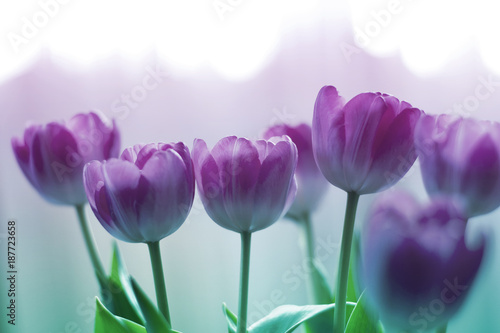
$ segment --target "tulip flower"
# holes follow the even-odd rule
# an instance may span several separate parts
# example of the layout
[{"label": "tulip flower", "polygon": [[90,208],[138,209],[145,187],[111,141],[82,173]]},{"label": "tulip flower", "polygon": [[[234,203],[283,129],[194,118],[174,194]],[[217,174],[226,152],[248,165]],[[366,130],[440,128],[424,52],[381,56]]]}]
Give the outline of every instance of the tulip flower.
[{"label": "tulip flower", "polygon": [[484,252],[485,243],[483,239],[476,249],[469,249],[465,242],[465,232],[467,219],[460,205],[448,198],[438,197],[428,204],[420,205],[408,194],[394,192],[376,202],[368,219],[363,240],[363,274],[367,292],[372,305],[378,310],[382,320],[385,324],[396,329],[414,331],[426,330],[442,326],[456,313],[467,297],[481,264]]},{"label": "tulip flower", "polygon": [[280,218],[288,209],[292,203],[297,189],[293,177],[297,162],[297,149],[294,143],[288,138],[281,140],[259,140],[252,142],[244,138],[238,138],[231,136],[220,140],[210,152],[204,140],[196,139],[194,143],[193,154],[193,160],[198,187],[201,199],[208,214],[215,222],[224,228],[240,233],[247,232],[253,232],[267,228]]},{"label": "tulip flower", "polygon": [[238,317],[237,333],[246,333],[251,233],[268,227],[276,221],[288,210],[292,203],[296,192],[294,174],[297,162],[297,149],[295,145],[288,137],[274,138],[268,141],[260,140],[253,142],[246,139],[232,136],[224,138],[217,143],[210,152],[204,140],[196,139],[192,153],[197,185],[201,199],[208,214],[215,222],[224,228],[237,232],[241,234],[241,256],[240,295]]},{"label": "tulip flower", "polygon": [[158,306],[170,324],[163,273],[159,248],[159,241],[177,230],[186,219],[193,203],[195,186],[193,167],[189,151],[183,143],[136,145],[125,150],[118,159],[111,159],[103,162],[97,161],[90,162],[84,169],[84,185],[91,208],[102,225],[110,234],[119,239],[128,242],[140,242],[147,243],[150,251],[157,294]]},{"label": "tulip flower", "polygon": [[420,119],[416,127],[415,142],[420,162],[422,175],[427,192],[431,195],[444,194],[451,196],[461,201],[466,208],[466,214],[470,217],[488,213],[500,206],[500,123],[470,119],[464,119],[448,115],[435,116],[427,115]]},{"label": "tulip flower", "polygon": [[68,205],[81,205],[87,202],[83,185],[82,174],[84,165],[91,160],[103,160],[118,156],[120,137],[114,122],[111,126],[107,124],[94,112],[86,114],[77,114],[68,121],[63,123],[52,122],[46,125],[31,125],[25,130],[23,139],[12,137],[12,145],[16,159],[25,176],[33,186],[44,198],[53,203]]},{"label": "tulip flower", "polygon": [[25,176],[35,189],[48,201],[56,204],[71,205],[76,207],[79,222],[92,263],[98,279],[105,276],[104,270],[97,251],[93,237],[84,213],[84,205],[87,201],[84,189],[82,176],[84,165],[91,160],[102,160],[118,156],[119,152],[120,136],[114,122],[109,124],[95,113],[91,112],[87,114],[77,114],[68,121],[60,123],[52,122],[45,125],[32,125],[26,128],[23,139],[14,137],[11,142],[16,159]]},{"label": "tulip flower", "polygon": [[422,112],[408,103],[386,94],[378,93],[363,93],[356,96],[346,103],[333,86],[325,86],[319,92],[315,103],[312,130],[313,152],[319,168],[328,181],[348,193],[341,247],[336,292],[336,304],[334,322],[335,331],[344,332],[346,311],[345,311],[350,254],[355,217],[359,195],[378,192],[393,185],[403,177],[415,161],[416,157],[413,138],[415,125]]},{"label": "tulip flower", "polygon": [[414,127],[422,112],[408,103],[386,94],[376,93],[363,93],[356,96],[346,103],[343,97],[339,96],[335,86],[325,86],[320,90],[314,107],[313,128],[312,134],[313,140],[313,150],[318,166],[329,182],[347,192],[354,192],[358,194],[374,193],[394,185],[398,180],[404,176],[416,159],[413,140]]},{"label": "tulip flower", "polygon": [[315,259],[314,250],[315,249],[311,219],[311,214],[316,208],[325,194],[327,189],[328,183],[321,172],[318,168],[314,159],[312,147],[312,138],[311,127],[306,124],[301,124],[297,126],[292,126],[284,124],[281,124],[269,127],[263,135],[264,139],[270,139],[270,137],[288,135],[297,147],[298,155],[297,167],[295,172],[295,176],[297,183],[297,193],[294,202],[286,214],[288,218],[299,223],[302,234],[304,255],[309,265],[309,286],[311,297],[311,301],[317,304],[326,304],[331,302],[332,297],[325,292],[321,285],[324,279],[317,267],[320,263]]},{"label": "tulip flower", "polygon": [[183,143],[138,145],[125,149],[119,158],[105,161],[93,161],[86,165],[84,172],[84,185],[91,208],[102,225],[112,236],[123,241],[136,243],[141,242],[146,243],[157,242],[176,231],[186,219],[192,205],[194,197],[194,176],[192,163],[188,148]]}]

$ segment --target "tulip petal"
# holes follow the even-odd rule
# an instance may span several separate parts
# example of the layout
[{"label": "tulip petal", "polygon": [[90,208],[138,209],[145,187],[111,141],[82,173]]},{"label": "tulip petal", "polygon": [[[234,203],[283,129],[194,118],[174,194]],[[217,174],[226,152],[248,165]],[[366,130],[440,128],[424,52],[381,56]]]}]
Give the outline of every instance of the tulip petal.
[{"label": "tulip petal", "polygon": [[234,145],[231,159],[227,160],[218,161],[219,170],[223,170],[224,174],[219,173],[221,178],[222,190],[225,207],[225,209],[231,221],[236,224],[241,226],[243,232],[250,226],[252,220],[253,210],[252,204],[255,193],[255,188],[260,169],[259,154],[257,150],[249,140],[242,138],[238,138]]},{"label": "tulip petal", "polygon": [[192,205],[194,192],[192,188],[193,184],[186,181],[186,166],[178,153],[172,149],[165,151],[158,151],[147,161],[142,170],[142,175],[147,181],[149,185],[148,192],[145,200],[140,210],[141,232],[144,238],[150,241],[160,240],[176,231],[186,219]]},{"label": "tulip petal", "polygon": [[393,119],[390,126],[385,131],[384,136],[380,141],[376,150],[374,150],[372,159],[373,163],[370,168],[370,176],[366,178],[362,186],[358,192],[359,194],[372,193],[392,186],[406,174],[416,160],[417,155],[414,146],[414,131],[415,125],[419,118],[421,113],[420,109],[412,108],[403,111]]},{"label": "tulip petal", "polygon": [[192,153],[193,157],[193,162],[195,173],[195,178],[198,185],[198,190],[205,209],[210,218],[223,227],[235,231],[227,213],[225,209],[219,175],[219,170],[216,161],[210,153],[205,142],[200,139],[195,139]]},{"label": "tulip petal", "polygon": [[372,162],[372,152],[374,141],[377,131],[377,127],[383,117],[387,107],[382,97],[372,93],[365,93],[356,96],[347,103],[344,108],[346,136],[346,143],[343,161],[344,170],[346,181],[349,185],[352,191],[357,192],[361,187],[368,174],[370,166]]},{"label": "tulip petal", "polygon": [[99,117],[96,113],[91,112],[87,114],[78,114],[68,120],[65,126],[71,132],[81,148],[80,153],[89,157],[89,159],[95,159],[102,160],[119,154],[119,146],[120,136],[115,124],[114,120],[109,124],[105,123],[104,118]]},{"label": "tulip petal", "polygon": [[286,212],[284,209],[289,199],[289,192],[293,190],[294,183],[293,175],[295,171],[297,158],[297,149],[292,142],[282,141],[277,143],[273,149],[264,161],[260,169],[255,194],[255,199],[253,217],[249,232],[254,232],[266,228],[279,219],[282,214]]},{"label": "tulip petal", "polygon": [[346,181],[342,163],[346,141],[344,115],[342,108],[344,104],[344,99],[338,95],[337,91],[334,87],[326,86],[321,89],[316,100],[314,110],[312,136],[312,142],[314,155],[317,165],[327,180],[334,185],[349,192],[350,188]]},{"label": "tulip petal", "polygon": [[[460,186],[460,191],[467,194],[470,199],[470,204],[469,213],[480,212],[484,214],[489,212],[496,208],[500,202],[500,161],[498,149],[490,135],[485,135],[478,142],[472,152],[465,167],[462,180]],[[489,200],[483,200],[481,199],[488,196]]]},{"label": "tulip petal", "polygon": [[142,242],[145,240],[138,237],[141,235],[139,221],[140,216],[138,209],[148,199],[149,183],[141,175],[140,171],[137,166],[126,161],[122,161],[114,158],[103,165],[103,173],[105,181],[107,193],[113,220],[121,231],[128,236],[126,241]]},{"label": "tulip petal", "polygon": [[149,144],[147,144],[142,146],[140,150],[138,151],[134,162],[136,166],[140,169],[143,169],[144,166],[149,160],[158,150],[158,145],[153,143]]},{"label": "tulip petal", "polygon": [[137,159],[138,154],[144,146],[144,144],[137,144],[135,145],[127,148],[121,153],[120,158],[120,159],[134,163]]}]

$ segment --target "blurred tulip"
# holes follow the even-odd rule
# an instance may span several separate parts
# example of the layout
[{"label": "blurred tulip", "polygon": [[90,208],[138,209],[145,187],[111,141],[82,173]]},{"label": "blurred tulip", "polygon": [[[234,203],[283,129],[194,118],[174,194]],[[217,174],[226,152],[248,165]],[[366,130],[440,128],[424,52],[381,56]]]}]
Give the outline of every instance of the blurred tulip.
[{"label": "blurred tulip", "polygon": [[120,140],[119,133],[114,123],[108,125],[94,112],[86,114],[77,114],[68,121],[63,123],[52,122],[46,125],[33,125],[26,128],[23,139],[12,138],[12,146],[18,163],[27,179],[44,198],[53,203],[68,205],[81,205],[86,202],[86,198],[83,183],[82,173],[84,165],[91,160],[103,160],[118,156]]},{"label": "blurred tulip", "polygon": [[452,196],[461,202],[466,208],[466,213],[470,217],[488,213],[500,206],[500,124],[493,122],[459,118],[448,115],[435,116],[427,115],[420,119],[416,127],[415,142],[420,162],[422,175],[426,189],[430,195],[443,194]]},{"label": "blurred tulip", "polygon": [[221,139],[210,152],[204,140],[196,139],[194,143],[193,154],[193,160],[200,197],[208,214],[216,223],[225,228],[237,232],[254,232],[269,227],[285,213],[293,202],[296,190],[294,175],[297,162],[297,149],[295,145],[288,137],[266,141],[261,139],[253,142],[244,138],[231,136]]},{"label": "blurred tulip", "polygon": [[325,86],[320,91],[315,102],[312,131],[313,149],[316,161],[320,169],[329,182],[347,192],[354,192],[358,194],[365,194],[377,192],[392,186],[404,176],[416,159],[413,140],[414,127],[422,112],[406,102],[401,102],[396,98],[387,94],[375,93],[363,93],[356,96],[346,103],[333,86]]},{"label": "blurred tulip", "polygon": [[318,168],[314,159],[312,148],[312,140],[311,127],[305,123],[294,127],[286,124],[276,125],[268,129],[263,136],[265,140],[275,136],[281,136],[285,135],[289,136],[296,146],[298,153],[298,160],[295,173],[297,184],[297,193],[294,202],[286,214],[295,220],[300,220],[311,213],[319,204],[327,189],[328,183]]},{"label": "blurred tulip", "polygon": [[102,225],[110,234],[119,239],[128,242],[143,242],[148,243],[157,242],[176,231],[186,219],[193,203],[195,186],[193,168],[188,148],[182,143],[165,144],[158,144],[136,145],[125,150],[118,159],[112,159],[103,162],[93,161],[86,165],[84,172],[84,182],[87,195],[91,208]]},{"label": "blurred tulip", "polygon": [[466,298],[480,267],[484,252],[484,238],[476,250],[468,249],[465,242],[466,217],[456,203],[445,197],[436,198],[430,203],[421,207],[409,194],[395,192],[385,196],[375,203],[367,222],[363,243],[363,280],[371,303],[379,313],[384,324],[402,330],[417,331],[431,329],[445,324],[458,310]]}]

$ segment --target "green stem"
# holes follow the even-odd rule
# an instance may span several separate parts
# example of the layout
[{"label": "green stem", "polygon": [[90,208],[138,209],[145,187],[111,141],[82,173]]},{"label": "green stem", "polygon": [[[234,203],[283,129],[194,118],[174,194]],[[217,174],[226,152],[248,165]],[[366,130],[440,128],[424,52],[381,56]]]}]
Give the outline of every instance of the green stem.
[{"label": "green stem", "polygon": [[315,258],[314,247],[314,235],[311,221],[310,214],[305,214],[302,219],[298,222],[301,226],[301,235],[303,242],[303,248],[305,259],[309,267],[309,271],[308,278],[309,276],[310,294],[310,301],[314,304],[326,304],[331,303],[331,300],[328,300],[328,296],[325,297],[323,290],[321,287],[322,279],[317,269],[314,265]]},{"label": "green stem", "polygon": [[334,328],[336,333],[343,333],[345,329],[346,306],[347,290],[351,249],[356,212],[359,196],[356,192],[348,192],[342,239],[341,244],[340,256],[336,289],[335,298]]},{"label": "green stem", "polygon": [[436,333],[446,333],[447,331],[447,323],[441,326],[441,327],[437,329]]},{"label": "green stem", "polygon": [[251,232],[241,232],[241,258],[240,281],[239,308],[238,314],[237,333],[246,333],[247,319],[248,300],[249,278],[250,257],[251,243]]},{"label": "green stem", "polygon": [[84,205],[75,205],[76,209],[80,226],[91,261],[92,262],[97,279],[100,282],[102,278],[106,278],[106,274],[102,264],[96,247],[94,238],[85,215],[84,209]]},{"label": "green stem", "polygon": [[167,296],[164,275],[163,271],[161,255],[160,250],[159,241],[147,243],[150,255],[156,294],[158,308],[170,325],[172,325],[170,317]]}]

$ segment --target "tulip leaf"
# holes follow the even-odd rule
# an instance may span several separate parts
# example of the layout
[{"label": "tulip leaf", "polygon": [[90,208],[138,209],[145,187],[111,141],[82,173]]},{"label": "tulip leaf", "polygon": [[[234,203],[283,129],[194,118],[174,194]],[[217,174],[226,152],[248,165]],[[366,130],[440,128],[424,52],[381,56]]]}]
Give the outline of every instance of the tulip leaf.
[{"label": "tulip leaf", "polygon": [[116,243],[114,243],[111,274],[108,278],[100,277],[101,293],[106,307],[115,315],[128,319],[141,325],[144,325],[144,321],[138,304],[130,282],[130,277],[126,270],[120,255],[118,247]]},{"label": "tulip leaf", "polygon": [[146,329],[148,333],[178,333],[180,332],[171,329],[171,325],[159,311],[139,286],[136,281],[132,279],[131,281],[132,287],[135,293],[138,302],[146,321]]},{"label": "tulip leaf", "polygon": [[232,312],[228,309],[225,303],[223,303],[222,307],[226,320],[228,324],[228,333],[236,333],[237,329],[237,316]]},{"label": "tulip leaf", "polygon": [[377,318],[372,315],[365,310],[366,306],[366,297],[363,291],[356,305],[349,318],[346,328],[345,333],[356,333],[360,332],[369,333],[382,333],[381,328],[378,322]]},{"label": "tulip leaf", "polygon": [[131,321],[114,315],[102,304],[98,298],[96,300],[96,311],[94,333],[107,333],[111,332],[116,333],[147,333],[145,327]]},{"label": "tulip leaf", "polygon": [[316,260],[312,260],[312,272],[315,284],[316,284],[315,289],[317,288],[315,297],[318,304],[330,304],[334,302],[334,298],[331,290],[329,284],[325,267],[323,266],[321,262]]},{"label": "tulip leaf", "polygon": [[[314,333],[333,332],[333,326],[334,308],[315,316],[304,323],[304,328],[306,333]],[[351,302],[347,302],[346,307],[346,318],[349,318],[357,303]]]},{"label": "tulip leaf", "polygon": [[248,333],[256,333],[279,332],[287,333],[292,332],[304,322],[326,311],[333,309],[334,304],[328,304],[324,305],[307,305],[303,306],[287,305],[280,306],[273,310],[271,313],[254,324],[248,329]]}]

